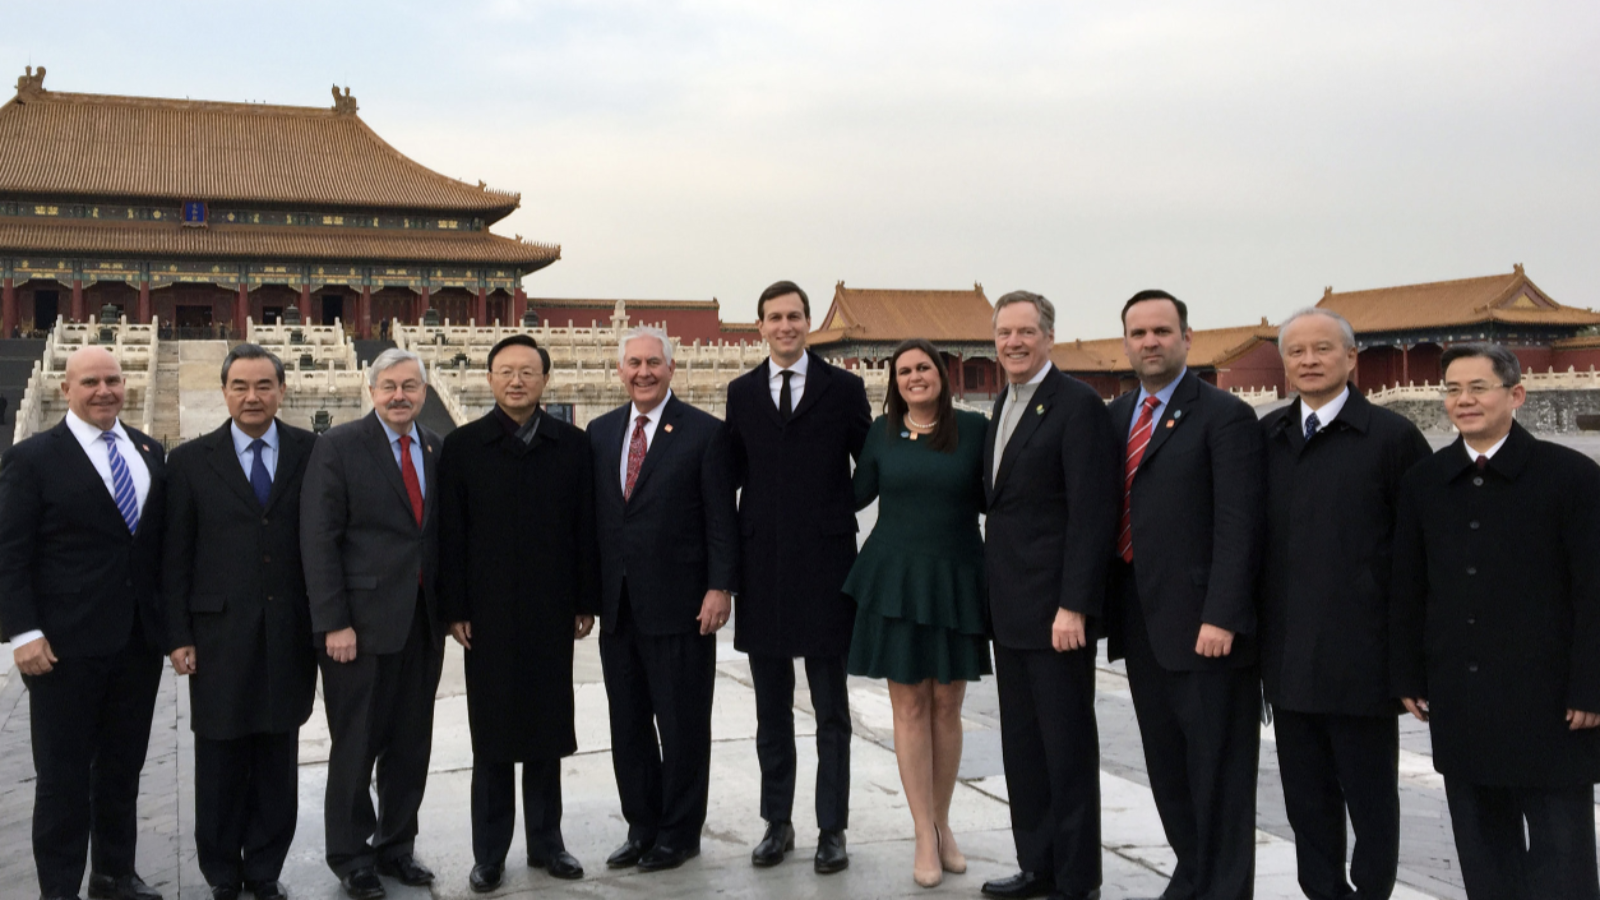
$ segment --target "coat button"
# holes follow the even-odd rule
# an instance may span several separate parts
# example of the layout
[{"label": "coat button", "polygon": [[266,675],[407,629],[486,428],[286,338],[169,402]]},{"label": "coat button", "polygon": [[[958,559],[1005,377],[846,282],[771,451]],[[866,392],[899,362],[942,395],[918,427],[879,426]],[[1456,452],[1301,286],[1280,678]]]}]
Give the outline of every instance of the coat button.
[{"label": "coat button", "polygon": [[1466,620],[1467,624],[1471,625],[1475,625],[1476,621],[1475,616],[1468,616]]},{"label": "coat button", "polygon": [[1481,476],[1475,476],[1472,483],[1476,486],[1482,486],[1484,483],[1484,478]]},{"label": "coat button", "polygon": [[[263,518],[260,523],[264,526],[270,525],[269,519]],[[1473,527],[1476,527],[1476,523],[1474,523]]]},{"label": "coat button", "polygon": [[1473,530],[1478,530],[1480,527],[1480,523],[1477,521],[1471,521],[1469,524],[1469,528]]},{"label": "coat button", "polygon": [[266,600],[270,602],[274,600],[274,595],[267,595]]},{"label": "coat button", "polygon": [[270,555],[264,555],[263,559],[265,563],[270,563],[271,559]]},{"label": "coat button", "polygon": [[1470,662],[1467,667],[1470,673],[1477,673],[1479,668],[1477,662]]},{"label": "coat button", "polygon": [[1466,568],[1466,573],[1470,576],[1477,574],[1477,570],[1475,566],[1470,566]]}]

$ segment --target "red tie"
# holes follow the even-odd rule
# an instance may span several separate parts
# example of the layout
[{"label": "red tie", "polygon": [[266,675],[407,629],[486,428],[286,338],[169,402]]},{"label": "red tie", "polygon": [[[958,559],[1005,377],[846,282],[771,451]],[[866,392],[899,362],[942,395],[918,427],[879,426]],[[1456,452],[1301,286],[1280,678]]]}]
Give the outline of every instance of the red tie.
[{"label": "red tie", "polygon": [[625,501],[630,500],[647,450],[645,428],[649,420],[647,416],[641,415],[637,417],[636,426],[631,436],[629,445],[624,493]]},{"label": "red tie", "polygon": [[1125,472],[1124,491],[1117,551],[1119,556],[1126,562],[1132,563],[1131,518],[1131,490],[1134,478],[1153,433],[1153,414],[1161,399],[1153,395],[1147,397],[1142,406],[1140,414],[1128,441]]},{"label": "red tie", "polygon": [[411,439],[409,435],[404,435],[399,438],[400,446],[400,462],[402,478],[418,525],[421,526],[423,522],[424,501],[419,479],[410,455],[409,450]]}]

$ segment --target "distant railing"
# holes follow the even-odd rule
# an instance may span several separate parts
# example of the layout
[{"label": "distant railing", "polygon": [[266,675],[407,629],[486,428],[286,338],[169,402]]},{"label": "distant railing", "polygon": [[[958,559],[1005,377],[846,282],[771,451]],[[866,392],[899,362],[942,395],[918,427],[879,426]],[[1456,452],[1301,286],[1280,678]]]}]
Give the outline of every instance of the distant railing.
[{"label": "distant railing", "polygon": [[[1570,367],[1565,371],[1559,371],[1549,368],[1544,372],[1524,372],[1521,377],[1521,384],[1529,391],[1570,390],[1600,390],[1600,372],[1591,365],[1586,371]],[[1444,386],[1442,380],[1438,382],[1409,383],[1370,391],[1365,395],[1369,401],[1380,405],[1402,400],[1439,400]]]},{"label": "distant railing", "polygon": [[470,421],[470,417],[457,395],[455,387],[442,374],[439,366],[436,363],[430,366],[428,380],[434,394],[438,396],[452,420],[458,427]]},{"label": "distant railing", "polygon": [[1230,393],[1252,406],[1260,406],[1275,402],[1279,399],[1279,393],[1276,387],[1258,388],[1230,388]]}]

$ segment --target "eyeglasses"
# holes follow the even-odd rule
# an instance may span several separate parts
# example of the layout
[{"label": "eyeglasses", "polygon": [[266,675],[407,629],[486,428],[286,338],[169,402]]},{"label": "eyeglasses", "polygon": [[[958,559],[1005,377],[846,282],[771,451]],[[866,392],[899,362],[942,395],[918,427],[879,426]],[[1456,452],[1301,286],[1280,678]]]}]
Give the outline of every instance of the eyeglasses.
[{"label": "eyeglasses", "polygon": [[508,381],[519,377],[524,381],[530,381],[543,376],[541,372],[530,368],[514,369],[504,368],[492,370],[493,376],[501,380]]},{"label": "eyeglasses", "polygon": [[1509,384],[1492,384],[1484,382],[1473,382],[1466,385],[1452,384],[1445,387],[1439,393],[1443,399],[1452,401],[1458,400],[1464,395],[1468,395],[1476,399],[1481,398],[1494,390],[1513,387]]}]

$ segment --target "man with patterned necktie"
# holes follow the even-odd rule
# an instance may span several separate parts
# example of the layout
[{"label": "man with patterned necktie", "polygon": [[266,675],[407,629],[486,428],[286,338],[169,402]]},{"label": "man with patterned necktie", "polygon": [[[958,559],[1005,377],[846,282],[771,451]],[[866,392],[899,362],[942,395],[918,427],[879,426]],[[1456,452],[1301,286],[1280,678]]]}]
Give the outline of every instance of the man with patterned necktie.
[{"label": "man with patterned necktie", "polygon": [[[381,874],[415,887],[433,882],[433,873],[414,858],[413,847],[430,758],[434,700],[441,669],[445,628],[437,611],[438,518],[434,493],[441,438],[414,421],[426,398],[426,377],[420,357],[410,351],[391,348],[378,355],[368,371],[373,413],[332,429],[317,440],[307,468],[301,502],[301,548],[331,739],[324,817],[327,862],[353,900],[371,900],[385,895]],[[375,765],[379,803],[375,812],[370,795]]]},{"label": "man with patterned necktie", "polygon": [[163,593],[168,615],[167,645],[175,673],[189,678],[194,754],[196,857],[214,900],[235,900],[243,889],[259,900],[283,900],[287,892],[277,880],[296,830],[298,786],[298,731],[312,711],[317,669],[299,542],[301,485],[316,435],[275,419],[284,394],[284,366],[277,357],[255,344],[234,346],[222,363],[223,396],[231,417],[220,428],[177,447],[170,457]]},{"label": "man with patterned necktie", "polygon": [[36,780],[32,838],[41,896],[47,900],[77,898],[91,844],[89,896],[98,900],[160,900],[134,871],[139,777],[145,758],[160,673],[164,631],[159,589],[165,470],[161,445],[119,421],[126,384],[118,360],[103,347],[85,347],[69,356],[62,386],[69,409],[62,423],[9,449],[0,463],[0,637],[13,644],[15,664],[28,689]]}]

